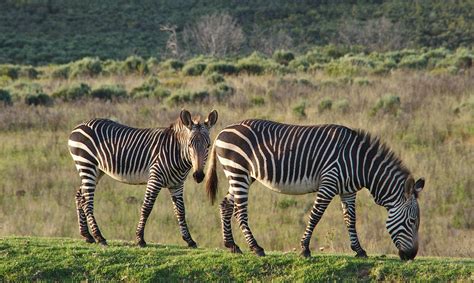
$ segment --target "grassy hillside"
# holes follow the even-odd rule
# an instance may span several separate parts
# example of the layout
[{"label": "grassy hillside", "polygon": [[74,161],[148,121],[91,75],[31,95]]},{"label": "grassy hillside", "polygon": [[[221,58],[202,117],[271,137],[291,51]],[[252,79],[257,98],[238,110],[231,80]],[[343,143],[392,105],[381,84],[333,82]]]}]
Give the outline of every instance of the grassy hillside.
[{"label": "grassy hillside", "polygon": [[[262,40],[273,41],[280,35],[284,36],[285,45],[293,45],[298,51],[317,44],[337,43],[341,38],[340,32],[344,24],[356,27],[356,32],[372,20],[384,18],[396,25],[391,29],[381,31],[399,39],[402,47],[441,47],[456,48],[460,46],[472,46],[474,39],[473,1],[411,1],[395,0],[375,1],[371,0],[357,1],[255,1],[213,0],[197,1],[193,0],[129,1],[107,1],[7,0],[0,2],[0,63],[42,64],[57,63],[65,63],[88,56],[98,56],[104,59],[123,59],[134,54],[146,57],[158,57],[164,53],[168,34],[160,31],[160,26],[167,24],[177,25],[179,37],[185,25],[193,25],[201,16],[216,13],[230,13],[243,28],[246,39],[241,53],[248,53],[264,45]],[[375,36],[361,32],[355,38],[369,37],[376,41]],[[194,48],[188,48],[187,53],[195,53]],[[345,42],[353,45],[359,42]],[[378,24],[377,29],[383,28]]]},{"label": "grassy hillside", "polygon": [[220,249],[190,249],[182,247],[152,244],[146,248],[138,248],[127,242],[113,241],[106,248],[93,244],[87,244],[77,240],[65,238],[22,238],[9,237],[0,239],[0,254],[2,258],[0,265],[0,281],[11,281],[51,280],[58,281],[70,280],[77,281],[89,280],[164,281],[180,281],[184,280],[201,281],[265,281],[276,280],[292,281],[343,280],[347,281],[358,280],[389,280],[402,281],[409,280],[436,281],[473,280],[474,260],[470,259],[435,258],[421,257],[409,262],[403,262],[395,258],[381,255],[363,259],[357,259],[351,256],[330,254],[318,255],[309,259],[302,259],[293,252],[286,253],[270,252],[265,258],[258,258],[252,254],[234,255]]}]

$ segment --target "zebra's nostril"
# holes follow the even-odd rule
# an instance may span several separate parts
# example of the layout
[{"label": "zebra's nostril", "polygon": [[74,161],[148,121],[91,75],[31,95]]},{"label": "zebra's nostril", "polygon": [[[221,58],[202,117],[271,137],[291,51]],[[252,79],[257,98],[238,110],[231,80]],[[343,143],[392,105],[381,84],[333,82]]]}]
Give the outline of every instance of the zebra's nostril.
[{"label": "zebra's nostril", "polygon": [[198,183],[202,182],[203,178],[204,180],[205,174],[201,171],[196,171],[198,172],[194,172],[193,175],[194,180]]}]

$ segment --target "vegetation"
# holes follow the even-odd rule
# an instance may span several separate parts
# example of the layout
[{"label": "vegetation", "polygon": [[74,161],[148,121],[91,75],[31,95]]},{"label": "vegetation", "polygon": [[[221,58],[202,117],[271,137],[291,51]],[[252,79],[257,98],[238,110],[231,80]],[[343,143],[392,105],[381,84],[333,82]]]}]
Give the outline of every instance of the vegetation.
[{"label": "vegetation", "polygon": [[[8,0],[0,2],[0,63],[44,65],[51,63],[65,63],[78,60],[88,56],[94,58],[122,60],[134,54],[146,58],[152,57],[183,56],[206,53],[220,54],[229,47],[238,46],[237,54],[250,53],[256,50],[269,55],[277,50],[293,48],[300,52],[313,46],[334,43],[352,46],[361,45],[370,50],[383,51],[407,48],[429,47],[433,48],[442,47],[453,49],[463,46],[468,47],[474,43],[474,23],[471,12],[474,8],[474,2],[469,0],[453,1],[405,1],[401,0],[365,1],[291,1],[275,0],[270,4],[266,1],[254,1],[250,2],[209,0],[201,1],[152,1],[138,2],[105,0],[105,1]],[[202,24],[214,25],[214,32],[222,38],[230,34],[234,34],[227,42],[238,42],[219,50],[200,42],[208,36],[199,31]],[[211,15],[227,15],[232,18],[225,22],[228,29],[222,30],[223,25]],[[169,29],[170,25],[175,25],[175,29]]]},{"label": "vegetation", "polygon": [[0,253],[4,259],[0,264],[0,281],[7,281],[90,281],[190,281],[235,281],[239,282],[254,281],[330,281],[334,280],[355,281],[381,280],[386,281],[438,281],[473,280],[474,261],[470,259],[418,258],[414,261],[402,262],[395,258],[382,255],[361,259],[345,255],[329,254],[321,255],[308,259],[301,258],[294,252],[287,253],[275,252],[270,253],[264,258],[258,258],[252,254],[234,255],[222,250],[198,249],[153,244],[143,248],[136,247],[127,242],[112,241],[107,248],[66,238],[9,238],[0,239]]}]

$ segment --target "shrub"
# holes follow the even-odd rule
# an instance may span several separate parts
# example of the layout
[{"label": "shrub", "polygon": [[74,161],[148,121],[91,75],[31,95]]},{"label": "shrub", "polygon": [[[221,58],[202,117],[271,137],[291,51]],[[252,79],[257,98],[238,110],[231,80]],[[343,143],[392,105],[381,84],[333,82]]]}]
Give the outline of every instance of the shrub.
[{"label": "shrub", "polygon": [[123,66],[122,69],[125,74],[130,74],[135,73],[140,75],[144,75],[149,73],[149,71],[147,63],[144,59],[138,56],[130,56],[123,62]]},{"label": "shrub", "polygon": [[336,61],[335,61],[326,65],[324,70],[327,75],[335,77],[342,76],[352,76],[356,75],[358,71],[357,68],[346,62]]},{"label": "shrub", "polygon": [[62,65],[64,66],[59,66],[52,70],[51,77],[55,79],[67,79],[69,76],[70,70],[70,66],[68,65]]},{"label": "shrub", "polygon": [[318,108],[319,112],[322,112],[327,110],[331,110],[332,106],[333,103],[331,99],[324,99],[319,103]]},{"label": "shrub", "polygon": [[225,81],[224,77],[221,74],[217,73],[211,73],[207,78],[207,82],[210,84],[217,85],[215,84],[221,83]]},{"label": "shrub", "polygon": [[291,61],[295,59],[295,57],[293,53],[289,51],[279,50],[278,50],[273,53],[273,59],[278,63],[287,66]]},{"label": "shrub", "polygon": [[27,67],[22,67],[20,70],[19,75],[20,77],[24,77],[30,79],[37,79],[39,74],[39,71],[33,67],[29,66]]},{"label": "shrub", "polygon": [[178,71],[182,69],[184,65],[185,64],[181,61],[174,59],[168,59],[162,63],[162,67],[166,69],[170,69],[176,71]]},{"label": "shrub", "polygon": [[156,88],[160,86],[160,83],[157,77],[151,77],[144,81],[141,86],[132,89],[131,94],[132,97],[149,97],[149,93],[153,92]]},{"label": "shrub", "polygon": [[82,77],[94,77],[99,75],[102,71],[102,64],[99,58],[96,58],[86,57],[78,61],[76,61],[70,64],[69,77],[73,78]]},{"label": "shrub", "polygon": [[53,103],[53,99],[48,95],[44,93],[40,92],[35,94],[30,94],[25,97],[25,102],[27,105],[40,106],[51,106]]},{"label": "shrub", "polygon": [[210,93],[211,96],[219,101],[221,101],[225,99],[234,95],[235,91],[235,89],[231,86],[228,85],[224,83],[219,83],[221,84],[216,85],[216,87],[211,90]]},{"label": "shrub", "polygon": [[67,86],[52,94],[52,97],[61,99],[64,101],[76,101],[85,98],[89,97],[91,93],[91,89],[88,85],[84,83],[80,83],[75,85]]},{"label": "shrub", "polygon": [[297,205],[297,201],[296,200],[287,198],[282,200],[277,203],[277,207],[281,209],[286,209],[290,207],[295,207]]},{"label": "shrub", "polygon": [[12,103],[12,99],[10,94],[7,90],[1,89],[0,90],[0,104],[3,104],[4,106],[11,105]]},{"label": "shrub", "polygon": [[370,113],[372,116],[380,112],[386,113],[388,114],[397,115],[399,111],[401,104],[400,97],[395,95],[389,94],[382,97],[377,101],[376,105],[372,108]]},{"label": "shrub", "polygon": [[202,74],[205,70],[207,66],[205,63],[195,62],[194,62],[184,66],[183,71],[184,75],[189,76],[198,76]]},{"label": "shrub", "polygon": [[368,86],[372,84],[372,83],[369,79],[365,78],[355,78],[354,81],[354,83],[360,86]]},{"label": "shrub", "polygon": [[7,76],[14,80],[18,79],[20,71],[20,67],[13,65],[0,65],[0,76]]},{"label": "shrub", "polygon": [[306,104],[305,102],[301,102],[301,103],[292,108],[294,114],[299,118],[303,118],[306,117],[305,108],[306,110]]},{"label": "shrub", "polygon": [[212,63],[208,65],[205,71],[206,74],[211,74],[215,72],[224,75],[230,75],[237,74],[239,70],[238,69],[235,65],[230,63],[224,62],[215,62],[217,63]]},{"label": "shrub", "polygon": [[263,106],[265,103],[265,101],[263,97],[259,96],[255,96],[250,99],[250,102],[255,106]]},{"label": "shrub", "polygon": [[91,97],[96,98],[102,100],[114,100],[126,97],[127,93],[125,89],[121,86],[115,85],[105,85],[91,91]]},{"label": "shrub", "polygon": [[170,96],[168,97],[167,102],[171,104],[175,105],[188,102],[201,102],[207,98],[208,98],[210,94],[207,90],[197,91],[193,92],[185,89],[179,89],[174,93]]},{"label": "shrub", "polygon": [[426,67],[428,62],[427,57],[423,55],[410,55],[403,57],[398,65],[400,68],[417,69],[422,69]]},{"label": "shrub", "polygon": [[337,100],[334,104],[334,108],[344,113],[347,113],[350,107],[349,101],[346,99],[340,99],[342,100]]}]

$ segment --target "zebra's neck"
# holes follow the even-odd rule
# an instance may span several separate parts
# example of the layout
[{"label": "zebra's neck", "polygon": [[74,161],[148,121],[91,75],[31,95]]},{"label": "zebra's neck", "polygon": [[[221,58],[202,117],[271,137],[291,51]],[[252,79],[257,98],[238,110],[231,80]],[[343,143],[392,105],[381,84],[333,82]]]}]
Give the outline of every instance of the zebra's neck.
[{"label": "zebra's neck", "polygon": [[180,158],[185,166],[190,168],[192,163],[191,162],[191,156],[188,145],[189,135],[189,130],[179,121],[178,121],[172,125],[171,128],[173,132],[173,137],[175,138],[178,145],[179,146]]}]

